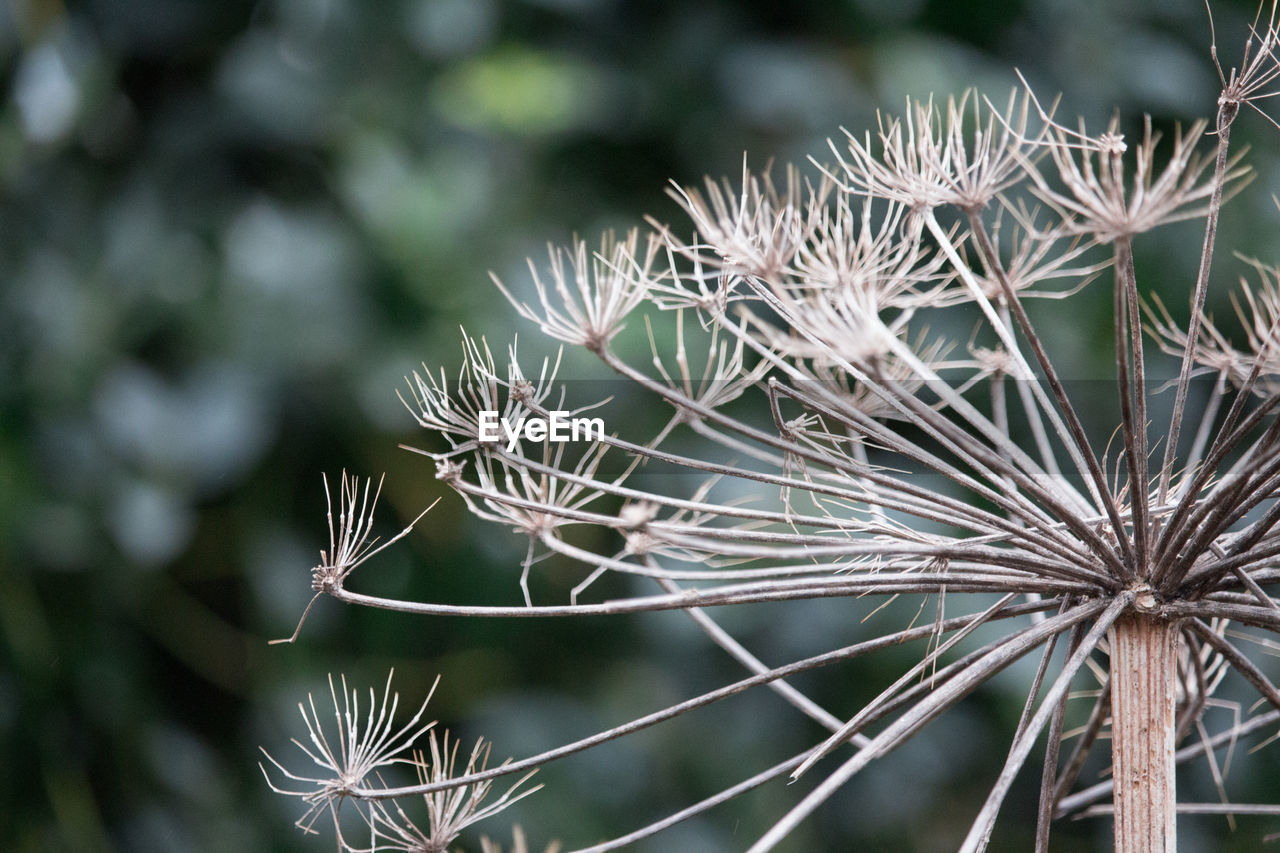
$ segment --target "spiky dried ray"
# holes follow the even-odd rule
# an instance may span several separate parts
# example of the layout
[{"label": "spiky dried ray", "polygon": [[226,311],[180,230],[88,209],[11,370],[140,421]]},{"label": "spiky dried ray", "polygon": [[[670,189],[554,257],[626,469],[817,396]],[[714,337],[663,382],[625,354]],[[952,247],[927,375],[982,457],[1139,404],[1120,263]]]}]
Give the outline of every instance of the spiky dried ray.
[{"label": "spiky dried ray", "polygon": [[[768,672],[770,668],[716,622],[714,618],[701,608],[687,608],[682,611],[715,643],[757,676]],[[838,718],[784,679],[775,679],[766,683],[768,687],[807,716],[832,731],[836,730],[842,725]],[[656,581],[667,593],[677,594],[683,590],[673,579],[660,576]],[[867,739],[861,734],[854,736],[853,742],[860,746]],[[652,568],[657,567],[652,557],[646,555],[645,562]]]},{"label": "spiky dried ray", "polygon": [[[633,832],[604,843],[575,851],[581,853],[618,849],[703,812],[739,794],[772,780],[797,767],[810,751],[806,751],[694,805]],[[768,677],[774,679],[839,659],[849,658],[925,636],[937,630],[966,629],[994,614],[982,613],[944,621],[941,625],[907,630],[869,643],[863,643],[771,672]],[[597,737],[521,761],[495,771],[464,776],[453,780],[453,784],[472,784],[523,770],[604,742]],[[968,663],[994,651],[1004,641],[997,641],[960,659],[935,673],[931,680],[933,686],[942,683],[963,670]],[[897,701],[885,706],[867,719],[869,723],[908,704],[929,689],[929,682],[920,682]],[[995,618],[1006,618],[1025,613],[1039,612],[1049,608],[1049,602],[1014,606],[1003,612],[995,614]],[[746,690],[755,679],[750,679],[735,686],[700,697],[697,701],[702,704]],[[431,793],[440,789],[439,785],[425,785],[391,791],[371,792],[369,796],[402,796],[407,793]],[[644,725],[652,725],[691,706],[687,702],[644,721]],[[636,729],[629,727],[609,733],[611,737],[621,737]]]},{"label": "spiky dried ray", "polygon": [[1168,427],[1166,444],[1156,501],[1162,505],[1167,496],[1178,445],[1192,371],[1195,365],[1195,350],[1208,291],[1208,287],[1227,172],[1231,129],[1239,106],[1228,101],[1219,106],[1216,122],[1216,138],[1215,170],[1211,184],[1213,188],[1206,216],[1206,225],[1195,289],[1191,301],[1190,327],[1186,335],[1186,344],[1181,357],[1180,372],[1176,386],[1175,399]]},{"label": "spiky dried ray", "polygon": [[1053,817],[1059,817],[1057,810],[1058,804],[1075,784],[1094,744],[1101,733],[1110,709],[1111,681],[1107,677],[1099,691],[1084,727],[1080,731],[1077,741],[1055,781],[1052,795]]},{"label": "spiky dried ray", "polygon": [[[882,705],[892,698],[910,682],[931,665],[936,663],[945,652],[961,641],[1011,602],[1015,595],[1009,594],[1003,597],[910,669],[868,703],[846,723],[806,757],[805,761],[792,772],[792,779],[797,778],[857,732],[876,716]],[[862,748],[870,747],[870,743],[863,743]]]},{"label": "spiky dried ray", "polygon": [[[650,499],[657,501],[663,500],[662,496],[650,495],[645,495],[644,499]],[[689,460],[689,464],[693,467],[705,469],[706,466],[698,465],[696,460]],[[671,461],[673,457],[656,454],[653,454],[655,458],[663,458]],[[538,468],[538,463],[533,462],[526,462],[525,464],[532,468]],[[639,452],[644,452],[643,448],[638,448],[634,446],[630,446],[627,448]],[[469,486],[462,484],[459,487],[465,490],[469,490]],[[849,495],[856,499],[861,496],[854,494]],[[725,469],[727,473],[736,473],[729,469]],[[565,475],[564,479],[571,479],[569,476]],[[885,479],[885,481],[890,483],[893,481]],[[538,470],[549,470],[547,469],[539,468]],[[502,500],[494,496],[496,500]],[[599,521],[602,519],[591,519]],[[637,493],[630,493],[634,496]],[[617,441],[612,443],[619,444]]]},{"label": "spiky dried ray", "polygon": [[[1090,485],[1092,498],[1107,516],[1113,531],[1124,530],[1124,525],[1120,517],[1118,504],[1107,483],[1101,466],[1090,446],[1079,416],[1071,404],[1061,380],[1022,304],[1021,300],[1003,267],[980,217],[972,212],[969,218],[971,230],[979,247],[985,268],[994,273],[1005,298],[1005,305],[1012,311],[1019,330],[1027,341],[1050,389],[1062,419],[1054,422],[1076,466]],[[1117,537],[1121,549],[1121,566],[1133,558],[1129,552],[1127,538],[1121,535]],[[1054,408],[1045,401],[1040,404],[1046,411],[1053,412]],[[1038,382],[1029,386],[1034,390],[1039,388]]]},{"label": "spiky dried ray", "polygon": [[[788,450],[788,443],[763,434],[715,413],[699,411],[700,415],[724,421],[726,426],[752,438]],[[1097,535],[1080,517],[1072,513],[1064,512],[1066,518],[1061,520],[1084,538],[1087,544],[1097,548],[1106,548]],[[885,487],[891,490],[899,489],[908,494],[914,494],[910,487],[891,478],[877,478],[874,472],[858,469],[854,465],[853,472],[860,477],[871,480],[879,479]],[[648,378],[631,369],[628,365],[613,358],[606,351],[604,355],[607,362],[628,377],[642,384],[649,384]],[[1033,527],[1055,523],[1053,517],[1042,512],[1034,513],[1029,511],[1024,517]],[[830,461],[826,458],[809,453],[792,443],[789,451],[810,458],[817,462]],[[679,400],[679,395],[664,388],[653,388],[659,393],[668,392],[663,395],[674,399],[682,405],[691,405],[691,401]],[[726,468],[726,473],[760,479],[756,476]],[[1118,564],[1117,557],[1107,548],[1102,554]],[[1043,493],[1042,489],[1029,480],[1023,480],[1036,492]],[[951,470],[947,467],[939,467],[939,473],[947,474]],[[988,496],[999,502],[1000,496],[987,492]],[[1057,504],[1053,497],[1047,497],[1048,502]],[[691,467],[704,467],[694,461]],[[943,500],[944,496],[938,495],[934,499]],[[848,462],[840,464],[850,467]],[[815,490],[821,490],[816,487],[809,487]]]}]

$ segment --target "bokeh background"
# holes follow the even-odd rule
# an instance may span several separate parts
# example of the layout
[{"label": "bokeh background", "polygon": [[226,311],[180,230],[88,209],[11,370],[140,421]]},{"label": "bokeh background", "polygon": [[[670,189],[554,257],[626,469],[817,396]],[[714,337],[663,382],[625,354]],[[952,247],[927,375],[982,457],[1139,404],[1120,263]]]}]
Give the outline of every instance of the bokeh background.
[{"label": "bokeh background", "polygon": [[[554,351],[495,292],[488,270],[523,288],[523,259],[571,236],[679,216],[663,187],[766,164],[820,157],[838,127],[871,127],[877,107],[899,110],[904,98],[976,86],[1002,100],[1022,70],[1038,91],[1097,127],[1118,110],[1132,134],[1146,111],[1160,127],[1214,110],[1217,92],[1203,3],[1126,0],[803,0],[791,3],[594,0],[225,0],[14,0],[0,8],[0,676],[0,848],[7,850],[313,850],[332,844],[296,831],[297,802],[269,793],[257,766],[259,744],[298,767],[288,739],[302,734],[295,704],[337,672],[359,685],[380,685],[393,665],[403,702],[416,702],[441,673],[431,713],[458,731],[495,740],[495,756],[527,755],[725,681],[736,669],[676,617],[519,623],[419,619],[319,603],[295,646],[266,645],[291,632],[309,597],[308,570],[326,539],[321,472],[388,473],[380,524],[391,534],[441,492],[429,462],[396,446],[421,441],[395,391],[418,364],[458,366],[460,323],[502,346],[518,330],[530,358]],[[767,696],[721,708],[543,772],[547,787],[487,828],[502,839],[514,819],[537,841],[580,843],[633,828],[791,754],[818,734]],[[1021,703],[1017,670],[863,777],[790,842],[789,850],[948,850],[963,833],[996,773]],[[362,570],[362,589],[473,604],[519,601],[520,537],[473,520],[449,494],[412,535]],[[735,622],[750,642],[778,660],[864,635],[867,606],[844,603]],[[1259,183],[1224,218],[1227,242],[1276,263],[1277,129],[1246,115],[1235,133],[1252,140]],[[662,837],[644,850],[740,850],[804,792],[776,785]],[[1103,369],[1086,359],[1108,351],[1109,295],[1100,287],[1054,326],[1083,376]],[[1144,279],[1179,293],[1192,278],[1200,239],[1192,226],[1139,245]],[[1182,818],[1185,850],[1255,850],[1276,821]],[[816,688],[837,708],[879,689],[875,668],[917,659],[912,648]],[[1025,850],[1034,820],[1034,783],[1004,807],[998,849]],[[1237,58],[1253,4],[1213,3],[1223,60]],[[1105,818],[1057,827],[1058,849],[1107,849],[1111,826]],[[1243,800],[1268,797],[1265,754],[1232,778]],[[573,360],[571,379],[602,375],[588,360]]]}]

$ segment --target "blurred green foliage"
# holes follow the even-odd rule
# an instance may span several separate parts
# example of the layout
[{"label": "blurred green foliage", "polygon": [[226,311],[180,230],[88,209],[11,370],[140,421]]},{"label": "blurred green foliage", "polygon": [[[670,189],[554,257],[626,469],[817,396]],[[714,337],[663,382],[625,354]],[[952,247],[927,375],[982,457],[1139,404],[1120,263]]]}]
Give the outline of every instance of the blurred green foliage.
[{"label": "blurred green foliage", "polygon": [[[1145,110],[1161,124],[1214,109],[1216,82],[1201,3],[932,0],[769,3],[515,0],[225,0],[15,0],[0,11],[5,101],[0,117],[0,592],[0,848],[7,850],[301,850],[326,846],[294,830],[295,803],[269,793],[256,767],[258,744],[289,761],[287,738],[301,734],[294,705],[339,670],[360,684],[380,684],[389,665],[410,703],[443,673],[433,712],[444,721],[495,740],[495,755],[521,755],[614,723],[728,678],[736,670],[676,617],[530,625],[427,620],[318,605],[296,646],[266,646],[291,631],[309,596],[307,571],[325,538],[320,472],[389,473],[381,521],[391,533],[441,491],[426,461],[395,448],[414,437],[394,389],[419,362],[457,366],[460,322],[502,347],[518,325],[485,273],[523,284],[523,259],[551,241],[676,215],[664,183],[739,172],[744,150],[753,166],[818,156],[837,127],[866,128],[905,97],[978,85],[998,99],[1018,83],[1012,68],[1096,125],[1118,107],[1131,128]],[[640,824],[776,762],[815,736],[764,696],[545,770],[547,789],[522,803],[516,815],[536,840],[582,842]],[[1000,757],[1018,710],[1016,684],[1004,695],[982,696],[846,791],[788,849],[944,849],[971,817]],[[518,601],[519,538],[474,522],[449,495],[410,538],[363,571],[370,589],[450,601]],[[767,788],[644,849],[738,850],[799,794]],[[768,660],[872,631],[845,604],[819,606],[746,635]],[[1275,130],[1258,122],[1260,190],[1229,211],[1223,227],[1246,252],[1267,244],[1277,213],[1260,202],[1276,184]],[[1219,818],[1183,819],[1188,849],[1253,849],[1266,822],[1244,820],[1233,837]],[[1199,241],[1178,230],[1143,256],[1190,275]],[[1056,342],[1085,358],[1110,322],[1102,305]],[[1022,850],[1034,795],[1009,802],[1000,835]],[[1059,849],[1087,849],[1109,837],[1104,820],[1063,827]],[[1244,33],[1252,5],[1215,3],[1219,38]],[[872,665],[848,674],[852,692],[876,689]],[[538,358],[552,351],[526,326],[522,351]],[[600,375],[579,358],[570,379]]]}]

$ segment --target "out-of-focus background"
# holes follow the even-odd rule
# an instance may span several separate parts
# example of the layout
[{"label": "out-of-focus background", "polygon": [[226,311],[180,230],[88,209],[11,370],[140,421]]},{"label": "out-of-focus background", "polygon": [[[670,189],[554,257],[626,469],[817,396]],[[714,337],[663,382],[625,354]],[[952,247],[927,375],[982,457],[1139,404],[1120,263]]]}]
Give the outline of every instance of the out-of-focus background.
[{"label": "out-of-focus background", "polygon": [[[571,238],[654,218],[679,222],[665,184],[739,173],[745,151],[752,166],[823,156],[828,135],[873,126],[876,107],[899,111],[904,98],[977,86],[1002,101],[1022,71],[1041,94],[1098,128],[1118,109],[1131,133],[1147,111],[1161,127],[1214,110],[1217,92],[1204,4],[1083,0],[808,0],[790,3],[593,0],[225,0],[13,0],[0,13],[0,606],[0,848],[7,850],[312,850],[332,844],[297,832],[298,803],[270,793],[257,767],[259,744],[298,768],[289,738],[303,735],[295,704],[337,672],[359,685],[380,685],[393,665],[403,703],[415,703],[441,673],[431,713],[469,737],[485,733],[499,756],[529,754],[725,681],[735,668],[675,617],[516,623],[414,618],[318,603],[295,646],[266,645],[291,632],[310,595],[308,570],[327,541],[321,473],[388,474],[379,526],[391,534],[442,491],[427,460],[396,448],[419,437],[395,390],[419,363],[458,367],[460,323],[503,347],[516,330],[530,359],[554,350],[497,295],[488,270],[523,288],[523,259]],[[730,705],[541,774],[548,786],[486,829],[503,840],[513,819],[539,844],[557,836],[574,845],[632,828],[778,761],[817,736],[767,695],[755,704]],[[851,787],[792,840],[789,850],[948,849],[965,831],[1001,761],[1022,699],[1018,677],[975,697]],[[518,603],[519,536],[472,519],[450,493],[409,538],[364,568],[359,582],[386,594],[468,603]],[[674,831],[643,850],[740,850],[803,792],[776,785]],[[1227,213],[1226,240],[1275,263],[1276,129],[1246,115],[1236,133],[1254,139],[1259,184]],[[856,638],[867,605],[845,603],[804,619],[742,620],[748,638],[779,655],[812,649],[811,631]],[[1183,817],[1185,849],[1256,849],[1275,820]],[[1200,244],[1194,227],[1139,245],[1148,280],[1186,288]],[[1106,349],[1108,294],[1059,325],[1078,353]],[[1025,850],[1034,815],[1034,781],[1005,805],[998,849]],[[1223,61],[1238,58],[1252,3],[1213,3]],[[1105,849],[1111,825],[1105,818],[1057,827],[1057,849]],[[1231,780],[1243,799],[1267,797],[1262,781],[1242,770]],[[848,687],[856,696],[880,689],[867,668]],[[1211,786],[1187,782],[1189,798],[1213,799]],[[571,379],[603,374],[577,359]],[[900,667],[917,649],[882,662]]]}]

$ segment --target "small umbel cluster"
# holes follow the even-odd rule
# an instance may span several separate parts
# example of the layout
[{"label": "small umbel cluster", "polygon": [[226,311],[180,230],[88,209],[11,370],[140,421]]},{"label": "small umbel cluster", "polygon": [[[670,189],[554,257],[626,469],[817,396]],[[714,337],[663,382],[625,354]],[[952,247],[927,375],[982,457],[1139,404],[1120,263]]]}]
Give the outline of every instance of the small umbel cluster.
[{"label": "small umbel cluster", "polygon": [[[1256,20],[1239,67],[1224,72],[1215,120],[1175,130],[1163,143],[1149,120],[1135,144],[1113,122],[1100,133],[1064,124],[1026,88],[999,105],[971,92],[945,103],[909,103],[904,115],[830,143],[833,158],[807,179],[791,168],[778,183],[765,173],[671,191],[693,226],[659,225],[552,252],[547,270],[534,269],[532,295],[500,285],[519,313],[557,343],[590,351],[617,380],[658,402],[663,422],[616,424],[591,443],[492,439],[482,424],[559,416],[570,410],[553,355],[527,375],[512,344],[503,367],[485,342],[464,335],[461,371],[413,374],[403,400],[430,437],[423,452],[476,516],[515,531],[528,546],[520,577],[523,606],[400,601],[348,590],[352,571],[379,551],[369,539],[375,495],[343,477],[338,522],[313,574],[316,597],[424,616],[559,617],[679,610],[744,667],[741,679],[536,755],[484,769],[489,747],[477,745],[459,773],[448,737],[414,753],[422,711],[396,730],[386,700],[363,727],[343,684],[337,742],[304,707],[316,775],[280,771],[306,806],[303,828],[331,813],[344,850],[443,850],[464,827],[533,791],[522,786],[533,768],[754,688],[768,688],[827,732],[770,767],[744,768],[742,781],[670,816],[583,849],[617,850],[758,786],[800,783],[749,851],[770,851],[845,784],[1023,657],[1037,662],[1003,767],[958,849],[986,850],[1002,804],[1034,750],[1042,766],[1034,850],[1048,850],[1051,823],[1067,815],[1113,814],[1117,851],[1174,850],[1177,812],[1280,814],[1272,804],[1232,804],[1215,751],[1280,723],[1280,691],[1252,655],[1280,625],[1280,417],[1280,269],[1259,260],[1235,297],[1240,333],[1207,316],[1221,208],[1249,174],[1230,152],[1232,124],[1278,92],[1276,5]],[[936,616],[780,666],[767,665],[716,620],[719,607],[842,598],[855,621],[897,597],[915,597]],[[1061,314],[1085,286],[1113,288],[1115,433],[1100,447],[1032,317],[1031,300],[1056,300]],[[786,679],[917,639],[922,658],[858,708],[826,708]],[[1203,249],[1181,300],[1143,295],[1133,248],[1151,230],[1183,219],[1203,222]],[[549,554],[582,574],[557,602],[530,593],[530,571]],[[1219,803],[1176,802],[1176,768],[1203,761],[1223,797]],[[1227,679],[1246,681],[1262,698],[1223,725],[1215,692]],[[418,768],[417,784],[384,785],[379,770],[400,761]],[[625,327],[648,335],[652,361],[616,344]],[[354,844],[338,817],[343,802],[359,812],[366,838]],[[1101,753],[1106,771],[1096,784],[1078,785],[1090,757]],[[1152,382],[1149,359],[1177,363],[1173,382]],[[622,598],[600,596],[598,579],[626,575]],[[520,780],[487,807],[479,802],[504,775]],[[417,823],[399,803],[425,797],[427,822]],[[934,328],[975,330],[957,342],[925,326]],[[609,411],[574,400],[571,414]],[[637,471],[693,475],[633,477]]]}]

